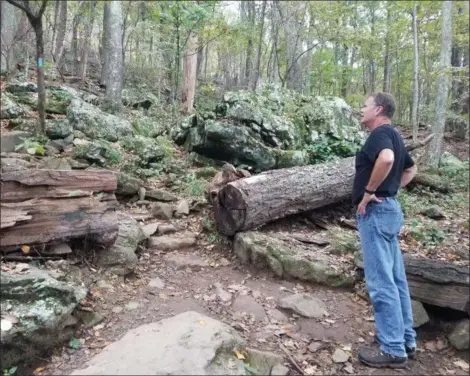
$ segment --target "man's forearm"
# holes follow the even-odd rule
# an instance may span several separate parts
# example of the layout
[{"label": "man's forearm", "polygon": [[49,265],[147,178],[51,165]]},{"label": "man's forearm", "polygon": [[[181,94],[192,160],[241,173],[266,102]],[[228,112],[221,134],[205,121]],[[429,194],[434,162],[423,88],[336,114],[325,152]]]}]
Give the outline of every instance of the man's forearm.
[{"label": "man's forearm", "polygon": [[417,168],[415,164],[412,168],[408,169],[403,171],[401,178],[400,188],[402,188],[409,184],[415,176],[417,172]]},{"label": "man's forearm", "polygon": [[386,178],[390,172],[393,166],[393,162],[388,161],[384,161],[379,158],[376,160],[369,182],[366,187],[369,190],[375,191]]}]

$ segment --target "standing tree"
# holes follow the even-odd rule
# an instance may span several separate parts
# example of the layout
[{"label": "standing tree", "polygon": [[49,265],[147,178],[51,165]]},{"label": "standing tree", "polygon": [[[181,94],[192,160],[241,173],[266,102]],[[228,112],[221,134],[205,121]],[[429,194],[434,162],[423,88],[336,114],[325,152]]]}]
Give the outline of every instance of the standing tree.
[{"label": "standing tree", "polygon": [[193,107],[196,85],[196,80],[198,52],[198,41],[197,36],[194,31],[191,30],[187,41],[185,54],[183,58],[183,73],[181,89],[181,95],[182,109],[184,113],[190,113],[193,111]]},{"label": "standing tree", "polygon": [[414,54],[414,59],[413,82],[413,90],[412,113],[412,137],[414,142],[417,141],[418,131],[418,110],[419,90],[418,86],[419,64],[418,36],[417,23],[417,6],[418,5],[414,4],[412,10],[412,28],[413,32]]},{"label": "standing tree", "polygon": [[123,47],[122,43],[123,27],[123,20],[121,2],[116,0],[109,1],[109,18],[107,26],[108,30],[103,32],[108,36],[108,42],[104,47],[109,48],[105,53],[107,66],[106,89],[106,95],[105,106],[108,110],[115,111],[119,111],[122,106],[122,94],[123,82],[122,78],[123,72],[123,55],[122,51]]},{"label": "standing tree", "polygon": [[440,158],[442,151],[446,117],[447,101],[449,90],[449,81],[448,72],[450,68],[451,59],[452,35],[452,1],[447,0],[442,3],[442,23],[441,42],[439,68],[437,85],[436,110],[435,120],[432,131],[435,135],[431,141],[427,153],[427,163],[428,167],[437,168],[439,165]]},{"label": "standing tree", "polygon": [[36,41],[36,52],[37,74],[38,100],[39,126],[40,133],[45,133],[45,107],[46,97],[44,79],[44,49],[43,28],[42,17],[47,7],[48,0],[41,0],[40,7],[36,12],[30,7],[30,1],[26,0],[6,0],[11,4],[25,12],[26,15],[35,33]]}]

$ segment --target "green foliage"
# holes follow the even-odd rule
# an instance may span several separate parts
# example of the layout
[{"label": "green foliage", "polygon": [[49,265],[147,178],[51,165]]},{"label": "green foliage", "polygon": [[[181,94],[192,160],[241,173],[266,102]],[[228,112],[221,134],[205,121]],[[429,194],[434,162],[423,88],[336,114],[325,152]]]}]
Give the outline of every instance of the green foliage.
[{"label": "green foliage", "polygon": [[320,135],[318,139],[314,143],[307,146],[307,151],[309,155],[310,163],[314,164],[352,156],[359,150],[360,146],[358,142],[349,141],[344,139],[339,140],[327,135]]},{"label": "green foliage", "polygon": [[208,183],[204,180],[196,177],[197,176],[193,173],[187,175],[184,182],[186,186],[184,190],[186,194],[192,197],[201,197],[204,195],[206,183]]},{"label": "green foliage", "polygon": [[423,222],[419,219],[413,218],[408,222],[409,228],[409,232],[412,237],[413,238],[421,243],[425,246],[434,246],[443,243],[447,238],[447,237],[443,230],[433,223],[429,222]]},{"label": "green foliage", "polygon": [[3,376],[10,376],[15,375],[16,372],[18,367],[14,366],[16,367],[13,367],[6,369],[3,370]]},{"label": "green foliage", "polygon": [[46,136],[40,135],[41,136],[23,137],[19,138],[24,141],[15,147],[15,151],[22,150],[26,151],[28,154],[35,155],[39,155],[43,156],[45,154],[44,145],[47,145],[48,140]]}]

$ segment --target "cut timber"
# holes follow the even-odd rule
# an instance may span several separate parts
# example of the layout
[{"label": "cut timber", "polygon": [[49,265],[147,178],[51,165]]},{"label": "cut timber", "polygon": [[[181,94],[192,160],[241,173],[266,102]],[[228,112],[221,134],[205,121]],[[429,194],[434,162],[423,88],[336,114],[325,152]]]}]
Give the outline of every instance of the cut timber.
[{"label": "cut timber", "polygon": [[468,267],[461,266],[457,266],[451,263],[441,261],[425,259],[416,259],[405,255],[404,261],[410,293],[412,298],[421,302],[441,307],[446,307],[469,313],[470,275]]},{"label": "cut timber", "polygon": [[[271,221],[290,215],[315,209],[330,204],[350,199],[355,171],[355,157],[351,157],[336,161],[320,164],[267,171],[263,173],[229,183],[219,190],[218,194],[213,207],[218,230],[225,235],[231,236],[238,232],[257,228]],[[417,144],[409,144],[406,149],[415,149]],[[424,141],[419,141],[419,147],[424,146]],[[429,136],[425,141],[429,143]]]},{"label": "cut timber", "polygon": [[113,172],[104,170],[100,171],[81,171],[21,170],[1,174],[1,204],[0,248],[4,249],[22,245],[38,245],[50,243],[64,242],[72,239],[83,238],[99,246],[108,246],[114,243],[119,226],[115,209],[117,202],[113,192],[117,186],[116,176]]}]

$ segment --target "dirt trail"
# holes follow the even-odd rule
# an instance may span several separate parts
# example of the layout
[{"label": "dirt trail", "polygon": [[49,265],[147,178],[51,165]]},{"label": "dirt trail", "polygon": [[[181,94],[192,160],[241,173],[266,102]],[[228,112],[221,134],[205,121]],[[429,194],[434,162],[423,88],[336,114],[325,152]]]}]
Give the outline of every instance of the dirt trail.
[{"label": "dirt trail", "polygon": [[[234,326],[245,338],[250,347],[276,352],[284,356],[292,374],[298,374],[280,347],[280,342],[307,374],[363,374],[374,375],[405,374],[409,375],[434,374],[464,375],[468,373],[455,364],[462,356],[449,346],[442,335],[419,329],[419,350],[417,360],[409,362],[409,368],[401,371],[372,369],[362,366],[357,360],[357,351],[360,346],[371,342],[374,328],[371,306],[351,291],[327,288],[311,284],[280,280],[270,273],[253,269],[240,264],[227,245],[208,246],[200,245],[192,249],[164,253],[151,249],[143,251],[135,274],[127,278],[102,275],[92,287],[88,301],[93,311],[105,317],[101,323],[89,329],[83,329],[76,335],[82,346],[77,350],[65,347],[44,364],[40,374],[64,375],[83,367],[84,363],[110,343],[119,339],[129,330],[138,326],[190,310],[199,312]],[[307,319],[276,308],[278,299],[294,292],[309,292],[324,302],[329,315],[321,319]],[[335,363],[331,357],[338,348],[351,355],[347,363]]]}]

